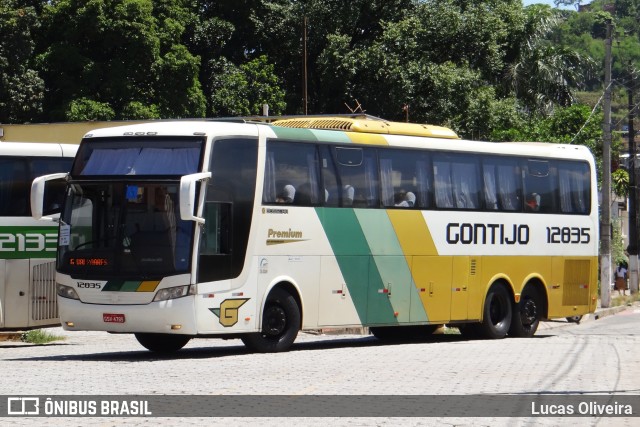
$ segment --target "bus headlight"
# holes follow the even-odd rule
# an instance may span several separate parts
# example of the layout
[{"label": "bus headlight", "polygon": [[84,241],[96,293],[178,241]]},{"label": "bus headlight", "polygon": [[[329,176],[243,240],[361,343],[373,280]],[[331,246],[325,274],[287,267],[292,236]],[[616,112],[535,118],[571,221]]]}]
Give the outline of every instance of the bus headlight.
[{"label": "bus headlight", "polygon": [[57,295],[58,295],[65,298],[78,300],[80,299],[77,293],[74,288],[57,283]]},{"label": "bus headlight", "polygon": [[195,286],[183,285],[184,286],[179,286],[161,289],[157,292],[153,300],[154,302],[180,298],[189,295],[193,295],[195,290]]}]

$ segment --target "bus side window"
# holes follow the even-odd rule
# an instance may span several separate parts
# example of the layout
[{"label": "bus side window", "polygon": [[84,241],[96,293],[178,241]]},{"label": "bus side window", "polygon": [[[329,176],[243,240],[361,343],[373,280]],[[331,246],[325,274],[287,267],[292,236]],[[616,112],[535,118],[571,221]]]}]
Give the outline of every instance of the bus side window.
[{"label": "bus side window", "polygon": [[554,162],[557,164],[559,185],[560,209],[562,213],[588,214],[590,205],[591,195],[590,196],[589,168],[588,164],[584,163],[570,162]]},{"label": "bus side window", "polygon": [[330,151],[329,146],[322,145],[319,146],[320,154],[320,167],[322,175],[322,184],[324,195],[323,194],[325,206],[339,206],[341,195],[340,193],[337,178],[337,174],[334,161]]},{"label": "bus side window", "polygon": [[418,151],[411,150],[379,149],[380,161],[380,181],[383,207],[398,207],[409,208],[414,207],[426,208],[430,206],[431,181],[428,172],[428,159],[426,154]]},{"label": "bus side window", "polygon": [[214,202],[206,201],[204,211],[205,224],[203,228],[201,240],[201,255],[213,255],[226,254],[230,253],[230,227],[231,203],[219,202]]},{"label": "bus side window", "polygon": [[551,213],[556,211],[555,206],[555,195],[557,191],[555,179],[556,172],[550,168],[549,161],[530,159],[526,161],[524,177],[525,211],[530,212]]},{"label": "bus side window", "polygon": [[257,153],[257,139],[249,138],[227,138],[214,141],[210,169],[213,175],[207,186],[207,192],[203,215],[205,219],[201,245],[200,259],[197,272],[199,281],[221,280],[239,276],[244,265],[251,225],[256,185]]},{"label": "bus side window", "polygon": [[521,175],[519,171],[517,160],[501,157],[492,157],[484,159],[482,167],[484,186],[484,191],[485,205],[487,210],[518,211],[521,209],[520,195],[521,191]]},{"label": "bus side window", "polygon": [[452,191],[453,189],[451,179],[451,163],[443,156],[439,155],[434,158],[433,165],[435,197],[436,207],[439,208],[453,208],[454,204]]},{"label": "bus side window", "polygon": [[469,156],[455,156],[452,162],[452,171],[453,193],[456,207],[460,209],[480,209],[480,189],[478,177],[479,173],[478,168],[478,162]]},{"label": "bus side window", "polygon": [[28,201],[29,190],[27,186],[28,182],[26,170],[26,164],[24,160],[16,157],[8,157],[0,159],[0,216],[29,216]]},{"label": "bus side window", "polygon": [[264,178],[263,195],[263,203],[269,204],[274,203],[290,203],[303,206],[313,206],[321,204],[320,177],[317,154],[315,145],[284,141],[268,140],[267,155]]},{"label": "bus side window", "polygon": [[367,148],[335,147],[335,151],[340,179],[343,190],[342,201],[343,206],[349,206],[351,190],[353,188],[353,206],[360,208],[376,208],[380,206],[378,183],[378,171],[377,158],[375,150]]}]

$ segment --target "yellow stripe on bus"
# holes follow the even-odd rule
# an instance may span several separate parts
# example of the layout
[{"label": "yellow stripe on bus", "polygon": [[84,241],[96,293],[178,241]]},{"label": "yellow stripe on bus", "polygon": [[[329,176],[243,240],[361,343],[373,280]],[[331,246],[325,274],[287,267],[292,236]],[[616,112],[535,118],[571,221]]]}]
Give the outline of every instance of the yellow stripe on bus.
[{"label": "yellow stripe on bus", "polygon": [[410,261],[408,257],[418,255],[438,255],[436,247],[423,216],[422,212],[414,210],[407,210],[389,209],[387,212],[403,251],[409,262]]},{"label": "yellow stripe on bus", "polygon": [[137,292],[151,292],[155,291],[160,282],[161,281],[142,281],[140,285],[137,290]]},{"label": "yellow stripe on bus", "polygon": [[385,146],[389,145],[388,142],[384,136],[375,134],[358,133],[352,132],[347,132],[347,135],[352,142],[355,143],[371,145],[378,145]]}]

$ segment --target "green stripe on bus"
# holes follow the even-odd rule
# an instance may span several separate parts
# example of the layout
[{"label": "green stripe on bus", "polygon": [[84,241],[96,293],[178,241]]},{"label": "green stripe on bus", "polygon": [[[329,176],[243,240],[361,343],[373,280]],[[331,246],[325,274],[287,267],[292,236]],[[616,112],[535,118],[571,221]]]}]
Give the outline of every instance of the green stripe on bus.
[{"label": "green stripe on bus", "polygon": [[353,143],[349,137],[346,133],[329,130],[310,130],[317,138],[320,141],[333,143],[348,144]]},{"label": "green stripe on bus", "polygon": [[58,239],[58,230],[56,226],[0,226],[0,259],[12,259],[55,258]]},{"label": "green stripe on bus", "polygon": [[391,324],[398,323],[388,297],[382,291],[385,287],[358,219],[353,209],[318,208],[316,210],[333,251],[362,324]]},{"label": "green stripe on bus", "polygon": [[[399,322],[406,322],[427,321],[427,316],[412,277],[411,270],[389,217],[385,210],[357,210],[356,215],[372,253],[376,268],[389,294],[388,298]],[[378,298],[385,297],[385,294],[378,294]],[[375,298],[374,293],[369,296]]]},{"label": "green stripe on bus", "polygon": [[316,142],[318,140],[316,136],[313,132],[308,129],[289,128],[283,127],[274,126],[270,129],[272,129],[278,138],[295,140]]},{"label": "green stripe on bus", "polygon": [[133,281],[113,280],[109,280],[105,286],[101,291],[108,291],[131,292],[135,292],[138,288],[142,282],[140,281]]},{"label": "green stripe on bus", "polygon": [[106,284],[102,289],[102,291],[119,291],[122,286],[124,282],[125,281],[119,280],[109,280]]},{"label": "green stripe on bus", "polygon": [[140,281],[125,281],[123,284],[122,288],[119,290],[122,292],[136,292],[142,282]]}]

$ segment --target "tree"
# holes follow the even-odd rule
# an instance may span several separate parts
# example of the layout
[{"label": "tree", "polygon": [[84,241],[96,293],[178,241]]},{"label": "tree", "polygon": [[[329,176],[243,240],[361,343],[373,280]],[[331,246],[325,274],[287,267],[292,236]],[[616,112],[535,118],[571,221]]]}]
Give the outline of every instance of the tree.
[{"label": "tree", "polygon": [[551,43],[547,37],[561,23],[561,15],[546,5],[534,5],[525,9],[527,20],[526,29],[520,42],[517,59],[507,66],[505,74],[506,89],[512,91],[523,103],[529,111],[547,114],[551,111],[554,105],[567,106],[571,105],[574,100],[574,90],[587,76],[593,65],[592,61],[570,47]]},{"label": "tree", "polygon": [[274,73],[274,66],[268,62],[267,57],[263,55],[240,66],[236,66],[229,61],[223,58],[211,67],[213,71],[211,77],[212,96],[210,102],[212,116],[245,116],[262,114],[262,104],[269,104],[270,114],[277,115],[283,113],[286,106],[284,99],[285,95],[283,90],[279,86],[279,82]]},{"label": "tree", "polygon": [[33,55],[35,44],[33,38],[39,27],[39,22],[36,8],[29,1],[5,0],[0,5],[0,122],[9,123],[15,123],[28,122],[42,113],[42,106],[44,95],[44,82],[34,67]]},{"label": "tree", "polygon": [[363,105],[367,113],[398,120],[404,119],[403,107],[408,105],[411,121],[445,124],[454,128],[465,137],[485,137],[489,130],[487,126],[490,111],[498,108],[496,91],[489,87],[491,81],[498,80],[506,57],[504,47],[510,44],[509,30],[520,25],[521,6],[519,2],[486,1],[473,3],[451,0],[439,0],[417,4],[396,21],[383,21],[375,39],[365,44],[354,45],[353,37],[348,34],[330,34],[327,38],[328,43],[318,58],[316,71],[323,83],[318,90],[320,111],[333,111],[357,100]]},{"label": "tree", "polygon": [[574,6],[577,10],[582,1],[583,0],[554,0],[554,3],[556,7],[561,6]]},{"label": "tree", "polygon": [[[276,72],[287,90],[288,113],[302,112],[303,54],[302,38],[305,27],[304,20],[306,16],[309,111],[317,113],[326,112],[345,112],[344,98],[327,97],[324,91],[329,88],[328,82],[324,80],[325,76],[317,71],[322,65],[317,62],[324,54],[325,49],[336,38],[344,37],[350,50],[359,53],[383,34],[385,22],[396,22],[406,16],[413,8],[416,3],[412,0],[354,0],[349,2],[320,0],[294,1],[287,0],[264,0],[261,9],[255,9],[252,13],[252,21],[255,26],[255,31],[252,47],[244,50],[254,55],[266,54],[274,64]],[[351,85],[348,81],[340,85]]]},{"label": "tree", "polygon": [[627,170],[620,168],[612,172],[612,189],[615,195],[622,198],[627,198],[629,194],[629,185],[630,183],[629,178],[629,174]]},{"label": "tree", "polygon": [[164,117],[204,116],[205,100],[199,85],[199,61],[179,41],[191,18],[186,0],[166,0],[155,2],[148,0],[59,0],[46,5],[43,14],[43,31],[39,40],[41,69],[47,83],[45,106],[50,113],[49,120],[63,120],[71,114],[70,108],[74,100],[83,99],[94,101],[99,105],[105,104],[115,112],[115,118],[129,117],[134,109],[136,116],[149,114],[152,119],[159,112]]},{"label": "tree", "polygon": [[65,119],[68,121],[106,121],[111,120],[115,117],[115,113],[109,105],[110,104],[98,102],[87,98],[81,98],[72,100],[68,106]]},{"label": "tree", "polygon": [[[592,111],[590,107],[583,104],[575,104],[568,107],[556,107],[549,116],[543,115],[530,116],[516,128],[493,128],[491,139],[497,141],[535,141],[582,145],[588,147],[595,157],[598,171],[597,176],[601,178],[602,154],[602,140],[603,136],[601,125],[603,121],[603,113],[599,110]],[[614,139],[612,146],[612,158],[617,158],[621,148],[621,143],[620,139]]]}]

